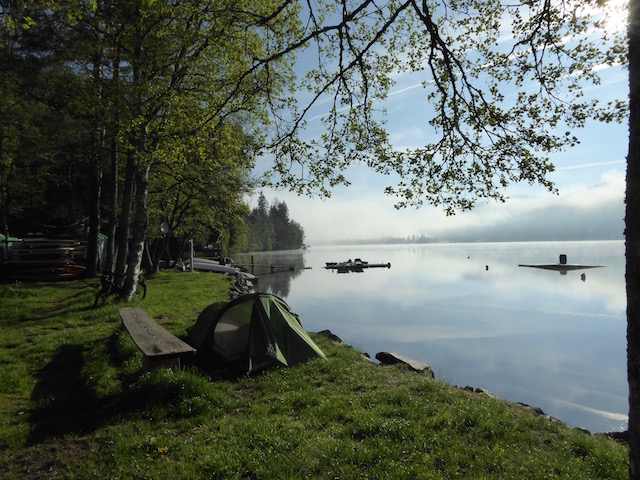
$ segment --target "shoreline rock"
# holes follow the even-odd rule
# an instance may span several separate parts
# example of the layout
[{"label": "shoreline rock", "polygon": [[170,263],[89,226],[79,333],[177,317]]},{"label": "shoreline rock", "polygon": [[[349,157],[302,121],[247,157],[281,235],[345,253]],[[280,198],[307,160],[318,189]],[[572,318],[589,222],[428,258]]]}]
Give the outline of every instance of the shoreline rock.
[{"label": "shoreline rock", "polygon": [[433,379],[435,378],[434,372],[429,365],[423,363],[404,356],[395,352],[378,352],[374,357],[383,365],[404,364],[410,369],[416,372],[427,376]]}]

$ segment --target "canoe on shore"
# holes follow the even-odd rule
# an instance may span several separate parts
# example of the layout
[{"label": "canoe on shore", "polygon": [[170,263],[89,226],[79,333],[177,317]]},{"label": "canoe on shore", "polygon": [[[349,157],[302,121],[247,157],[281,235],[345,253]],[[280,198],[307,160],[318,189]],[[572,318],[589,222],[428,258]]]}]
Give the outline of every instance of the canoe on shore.
[{"label": "canoe on shore", "polygon": [[[236,276],[238,280],[240,280],[244,282],[257,280],[257,277],[249,273],[243,271],[236,267],[228,265],[222,265],[216,260],[194,257],[193,260],[193,266],[194,270],[215,272],[219,273],[223,273]],[[184,268],[187,270],[191,270],[191,260],[187,260],[184,264]]]},{"label": "canoe on shore", "polygon": [[[223,273],[235,274],[240,271],[238,268],[227,265],[222,265],[216,260],[194,257],[193,260],[193,268],[197,270],[208,271]],[[191,268],[191,260],[187,260],[185,263],[186,268],[189,269]]]}]

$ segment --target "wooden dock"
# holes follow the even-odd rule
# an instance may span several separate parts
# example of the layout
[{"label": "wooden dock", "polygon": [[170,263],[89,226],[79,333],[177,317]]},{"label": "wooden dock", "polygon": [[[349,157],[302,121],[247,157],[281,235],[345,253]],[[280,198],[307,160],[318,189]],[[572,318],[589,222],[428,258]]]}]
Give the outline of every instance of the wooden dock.
[{"label": "wooden dock", "polygon": [[357,259],[353,261],[351,260],[344,262],[326,262],[325,268],[328,269],[335,270],[339,273],[362,272],[366,269],[373,268],[391,268],[391,263],[371,263]]}]

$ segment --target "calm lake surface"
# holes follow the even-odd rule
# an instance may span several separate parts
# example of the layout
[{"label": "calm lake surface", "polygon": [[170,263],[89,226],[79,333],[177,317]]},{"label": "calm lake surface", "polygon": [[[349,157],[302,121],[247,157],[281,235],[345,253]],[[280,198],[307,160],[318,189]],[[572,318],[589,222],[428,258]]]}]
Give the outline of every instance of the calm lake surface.
[{"label": "calm lake surface", "polygon": [[[307,331],[331,330],[345,342],[372,356],[381,351],[394,351],[431,365],[438,378],[453,385],[479,387],[490,391],[502,398],[531,405],[571,426],[585,428],[592,432],[621,431],[627,429],[628,393],[626,366],[626,307],[624,242],[599,242],[492,243],[314,247],[305,252],[254,253],[254,263],[263,265],[296,266],[295,271],[260,275],[259,290],[280,295],[301,318]],[[391,263],[391,268],[368,269],[361,273],[340,274],[324,268],[326,262],[356,258],[375,263]],[[560,254],[567,254],[569,264],[606,265],[606,268],[573,271],[563,275],[557,272],[517,266],[532,263],[557,263]],[[250,255],[234,256],[237,264],[250,263]],[[270,269],[256,268],[255,274],[267,273]]]}]

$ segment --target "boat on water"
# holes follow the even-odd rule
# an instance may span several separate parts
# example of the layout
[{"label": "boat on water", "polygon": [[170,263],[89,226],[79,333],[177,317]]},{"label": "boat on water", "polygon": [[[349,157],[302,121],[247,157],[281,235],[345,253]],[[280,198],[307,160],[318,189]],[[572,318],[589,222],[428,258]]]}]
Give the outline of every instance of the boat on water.
[{"label": "boat on water", "polygon": [[362,272],[366,269],[371,268],[389,268],[391,267],[390,263],[386,263],[372,264],[366,261],[357,258],[353,260],[350,259],[344,262],[326,262],[325,268],[328,269],[335,270],[339,273]]},{"label": "boat on water", "polygon": [[600,268],[606,267],[607,266],[601,265],[567,264],[567,257],[565,254],[561,254],[558,263],[551,263],[529,264],[521,264],[518,266],[523,267],[536,268],[541,269],[557,271],[562,275],[566,275],[568,271],[581,270],[585,269]]}]

